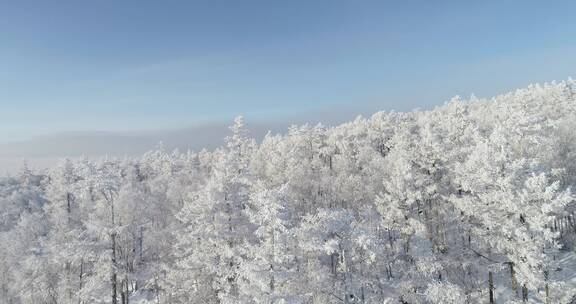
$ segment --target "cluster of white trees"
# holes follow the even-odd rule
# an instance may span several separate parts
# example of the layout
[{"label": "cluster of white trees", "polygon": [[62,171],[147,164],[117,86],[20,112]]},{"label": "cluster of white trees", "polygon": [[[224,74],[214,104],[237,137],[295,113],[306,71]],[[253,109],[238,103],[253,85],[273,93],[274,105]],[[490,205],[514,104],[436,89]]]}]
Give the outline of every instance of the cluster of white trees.
[{"label": "cluster of white trees", "polygon": [[533,86],[488,100],[472,98],[464,102],[457,97],[435,110],[404,113],[382,112],[335,127],[296,125],[283,135],[268,135],[259,143],[250,138],[241,118],[236,119],[224,146],[214,151],[179,153],[156,149],[137,159],[65,160],[47,172],[32,172],[24,167],[18,175],[0,181],[0,303],[22,304],[145,303],[268,303],[447,303],[569,303],[576,294],[576,289],[560,276],[559,258],[571,251],[576,241],[575,198],[569,189],[576,185],[576,82],[570,81]]}]

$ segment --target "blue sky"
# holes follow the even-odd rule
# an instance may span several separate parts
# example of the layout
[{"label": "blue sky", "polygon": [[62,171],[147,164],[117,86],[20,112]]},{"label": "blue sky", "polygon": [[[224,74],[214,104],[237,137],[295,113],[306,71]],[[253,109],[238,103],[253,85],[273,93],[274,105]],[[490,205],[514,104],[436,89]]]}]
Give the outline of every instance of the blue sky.
[{"label": "blue sky", "polygon": [[402,110],[439,105],[454,95],[490,96],[536,82],[567,79],[576,69],[576,1],[323,1],[297,0],[237,1],[149,1],[109,0],[87,1],[0,1],[0,141],[22,140],[51,133],[100,130],[117,131],[176,128],[222,120],[241,114],[252,120],[279,120],[310,111],[348,111],[352,114],[376,110]]}]

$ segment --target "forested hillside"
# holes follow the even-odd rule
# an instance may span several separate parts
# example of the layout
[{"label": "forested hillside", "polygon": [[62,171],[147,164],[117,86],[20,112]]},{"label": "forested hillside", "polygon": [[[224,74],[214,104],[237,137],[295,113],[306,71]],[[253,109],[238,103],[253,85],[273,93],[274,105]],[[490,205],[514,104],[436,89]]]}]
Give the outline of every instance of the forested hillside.
[{"label": "forested hillside", "polygon": [[293,126],[283,135],[268,134],[260,143],[251,138],[241,118],[235,119],[225,145],[213,151],[188,152],[168,151],[158,148],[136,159],[66,160],[46,171],[33,171],[24,167],[19,174],[0,180],[0,303],[62,304],[103,303],[224,303],[439,303],[570,303],[576,296],[576,263],[572,263],[576,241],[575,197],[570,188],[576,187],[576,81],[569,81],[532,86],[490,99],[454,99],[432,110],[405,113],[382,112],[335,127],[316,125]]}]

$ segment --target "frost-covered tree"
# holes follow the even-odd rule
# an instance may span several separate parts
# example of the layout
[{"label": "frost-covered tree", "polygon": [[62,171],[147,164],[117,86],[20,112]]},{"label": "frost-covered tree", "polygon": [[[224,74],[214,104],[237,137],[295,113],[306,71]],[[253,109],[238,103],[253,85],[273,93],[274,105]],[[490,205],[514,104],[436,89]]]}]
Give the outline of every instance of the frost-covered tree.
[{"label": "frost-covered tree", "polygon": [[245,300],[256,303],[273,303],[283,301],[292,301],[299,297],[291,293],[294,287],[291,282],[295,279],[294,255],[292,251],[294,239],[292,234],[293,224],[293,211],[287,203],[286,196],[286,185],[278,188],[267,189],[261,184],[256,186],[256,188],[251,196],[249,205],[246,211],[252,224],[257,227],[254,233],[256,239],[246,242],[246,258],[240,269],[240,275],[239,286]]},{"label": "frost-covered tree", "polygon": [[532,86],[489,99],[456,97],[435,109],[407,113],[383,112],[336,126],[308,125],[290,127],[285,134],[267,134],[259,143],[250,137],[242,119],[237,117],[223,146],[211,151],[166,151],[161,145],[138,158],[65,160],[43,172],[24,167],[14,176],[0,179],[0,303],[20,304],[93,303],[129,304],[134,303],[295,303],[390,303],[572,303],[576,297],[574,253],[576,246],[576,203],[572,190],[576,183],[574,132],[576,109],[574,80]]},{"label": "frost-covered tree", "polygon": [[184,291],[178,286],[174,292],[178,295],[184,293],[184,299],[193,303],[208,303],[218,301],[225,303],[237,303],[241,295],[238,288],[239,270],[245,256],[244,248],[247,241],[252,235],[253,229],[245,210],[249,202],[250,177],[249,166],[249,158],[254,148],[254,142],[245,135],[248,135],[240,116],[231,128],[232,134],[226,141],[226,149],[216,150],[211,170],[211,175],[204,187],[189,194],[188,200],[177,217],[184,225],[176,247],[181,260],[177,262],[174,275],[185,279],[189,284]]}]

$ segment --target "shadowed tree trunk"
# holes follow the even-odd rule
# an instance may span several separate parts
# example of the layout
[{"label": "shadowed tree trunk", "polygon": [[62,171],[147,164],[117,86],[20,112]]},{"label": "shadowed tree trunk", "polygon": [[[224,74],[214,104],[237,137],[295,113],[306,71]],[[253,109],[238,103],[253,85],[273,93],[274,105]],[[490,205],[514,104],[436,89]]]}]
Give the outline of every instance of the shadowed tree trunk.
[{"label": "shadowed tree trunk", "polygon": [[494,291],[493,275],[491,271],[489,271],[488,274],[489,295],[489,303],[491,304],[495,304],[494,297],[493,289]]},{"label": "shadowed tree trunk", "polygon": [[525,304],[528,300],[528,290],[525,284],[522,287],[522,299]]},{"label": "shadowed tree trunk", "polygon": [[510,262],[508,263],[509,267],[511,280],[511,284],[512,290],[516,298],[518,295],[518,284],[514,268],[514,263]]}]

